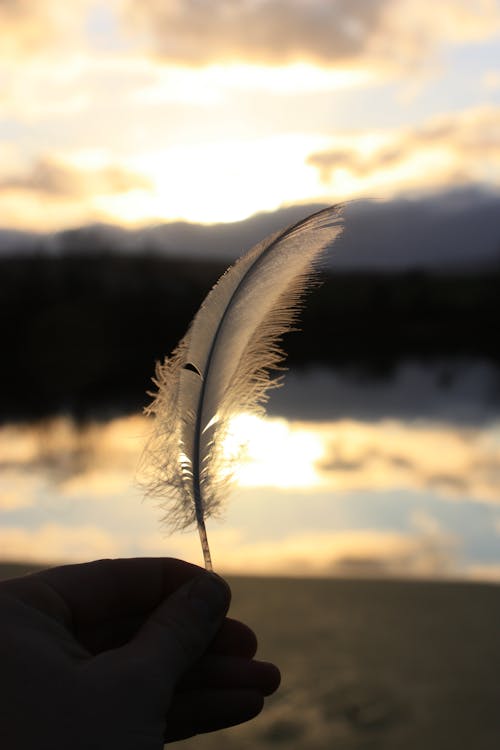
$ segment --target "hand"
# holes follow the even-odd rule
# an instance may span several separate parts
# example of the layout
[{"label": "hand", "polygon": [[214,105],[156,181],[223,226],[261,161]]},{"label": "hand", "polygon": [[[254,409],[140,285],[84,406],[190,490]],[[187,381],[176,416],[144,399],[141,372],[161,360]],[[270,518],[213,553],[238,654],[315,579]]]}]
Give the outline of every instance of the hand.
[{"label": "hand", "polygon": [[145,558],[101,561],[53,568],[21,578],[0,582],[0,735],[2,747],[20,750],[160,750],[164,743],[237,724],[254,717],[262,710],[264,696],[276,691],[280,677],[275,666],[253,660],[256,649],[255,635],[243,624],[225,617],[230,601],[230,589],[221,578],[180,560]]}]

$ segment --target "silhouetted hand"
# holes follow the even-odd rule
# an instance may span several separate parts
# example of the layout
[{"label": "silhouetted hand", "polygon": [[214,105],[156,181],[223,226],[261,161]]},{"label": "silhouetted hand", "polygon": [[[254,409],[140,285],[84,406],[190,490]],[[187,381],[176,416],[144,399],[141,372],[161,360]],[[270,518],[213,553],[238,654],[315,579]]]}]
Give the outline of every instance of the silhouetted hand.
[{"label": "silhouetted hand", "polygon": [[264,696],[276,691],[280,678],[276,666],[252,660],[257,644],[253,632],[240,622],[225,618],[230,599],[229,587],[221,578],[180,560],[142,558],[102,561],[54,568],[21,578],[0,582],[0,746],[8,750],[161,750],[163,743],[241,723],[260,713]]}]

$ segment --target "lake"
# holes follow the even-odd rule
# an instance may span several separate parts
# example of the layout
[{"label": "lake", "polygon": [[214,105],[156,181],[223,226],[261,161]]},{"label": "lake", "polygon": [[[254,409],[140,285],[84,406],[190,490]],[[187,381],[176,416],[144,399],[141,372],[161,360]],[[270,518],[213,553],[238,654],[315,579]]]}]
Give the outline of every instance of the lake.
[{"label": "lake", "polygon": [[[225,506],[224,520],[209,522],[209,535],[216,568],[230,574],[261,575],[386,577],[500,580],[500,376],[498,368],[486,360],[436,360],[432,365],[406,360],[384,377],[365,372],[311,368],[289,372],[284,387],[273,392],[266,419],[241,415],[235,420],[228,452],[246,440],[246,450],[236,470],[238,485]],[[0,429],[0,554],[3,559],[48,563],[114,556],[171,555],[201,562],[197,533],[168,534],[158,523],[163,513],[154,501],[145,500],[136,480],[138,462],[151,427],[142,415],[130,415],[79,424],[63,416],[32,424],[4,424]]]}]

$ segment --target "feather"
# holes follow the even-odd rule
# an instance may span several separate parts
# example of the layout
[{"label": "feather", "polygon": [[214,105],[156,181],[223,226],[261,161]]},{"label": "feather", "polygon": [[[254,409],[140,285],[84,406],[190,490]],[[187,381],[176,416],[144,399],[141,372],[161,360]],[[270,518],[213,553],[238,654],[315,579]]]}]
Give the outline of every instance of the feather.
[{"label": "feather", "polygon": [[211,570],[212,566],[205,524],[206,518],[219,512],[230,484],[231,473],[224,455],[223,446],[229,420],[236,412],[262,413],[269,389],[281,383],[279,378],[271,379],[270,371],[279,369],[285,356],[280,347],[281,336],[294,327],[304,293],[311,284],[319,257],[341,232],[340,209],[333,207],[318,212],[286,229],[272,235],[254,247],[225,272],[207,296],[193,320],[187,333],[171,356],[157,366],[154,382],[158,389],[145,413],[155,415],[155,427],[143,458],[144,480],[147,495],[161,498],[167,524],[173,531],[197,523],[206,567]]}]

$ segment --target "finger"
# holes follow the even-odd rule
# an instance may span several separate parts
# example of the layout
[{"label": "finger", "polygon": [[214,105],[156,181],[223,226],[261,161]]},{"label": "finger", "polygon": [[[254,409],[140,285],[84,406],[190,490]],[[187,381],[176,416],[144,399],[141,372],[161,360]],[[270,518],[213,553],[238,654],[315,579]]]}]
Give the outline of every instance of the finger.
[{"label": "finger", "polygon": [[203,570],[197,566],[183,561],[171,558],[134,558],[130,559],[100,560],[83,564],[62,566],[45,570],[27,577],[44,586],[50,587],[60,598],[69,610],[73,626],[77,629],[116,618],[145,615],[154,609],[174,591]]},{"label": "finger", "polygon": [[[151,611],[176,589],[202,571],[198,566],[172,558],[134,558],[130,559],[101,560],[83,564],[61,566],[3,583],[11,585],[14,595],[72,626],[79,640],[93,653],[121,646],[133,637]],[[253,632],[245,624],[227,619],[215,639],[212,648],[219,653],[230,653],[250,658],[256,653],[257,641]]]},{"label": "finger", "polygon": [[218,690],[208,691],[200,690],[179,695],[174,698],[167,716],[167,720],[165,742],[172,742],[184,739],[202,733],[210,732],[240,724],[253,718],[261,712],[264,702],[262,695],[257,691],[249,689],[241,690]]},{"label": "finger", "polygon": [[[91,653],[95,655],[107,650],[119,648],[127,643],[134,637],[145,622],[149,613],[147,615],[117,618],[89,625],[75,630],[75,634],[80,643]],[[255,655],[257,648],[257,640],[255,635],[249,627],[238,621],[227,617],[210,645],[210,651],[220,654],[239,656],[243,658],[251,658]]]},{"label": "finger", "polygon": [[238,656],[251,659],[255,654],[257,650],[257,638],[252,629],[242,622],[230,618],[226,618],[214,639],[210,647],[210,651],[219,654],[224,654]]},{"label": "finger", "polygon": [[67,605],[54,589],[45,582],[38,578],[38,573],[0,582],[0,592],[4,593],[28,605],[37,610],[46,614],[51,618],[69,627],[72,621],[71,613]]},{"label": "finger", "polygon": [[176,689],[177,692],[188,691],[195,689],[253,689],[265,696],[271,695],[278,689],[281,679],[280,672],[274,664],[230,656],[225,656],[213,654],[206,654],[183,677],[179,682]]},{"label": "finger", "polygon": [[158,667],[164,679],[172,688],[179,679],[202,655],[207,649],[223,622],[230,602],[230,589],[226,582],[218,576],[212,573],[204,572],[179,588],[159,606],[141,628],[134,639],[123,650],[125,658],[130,658],[133,663],[150,664],[159,675]]}]

